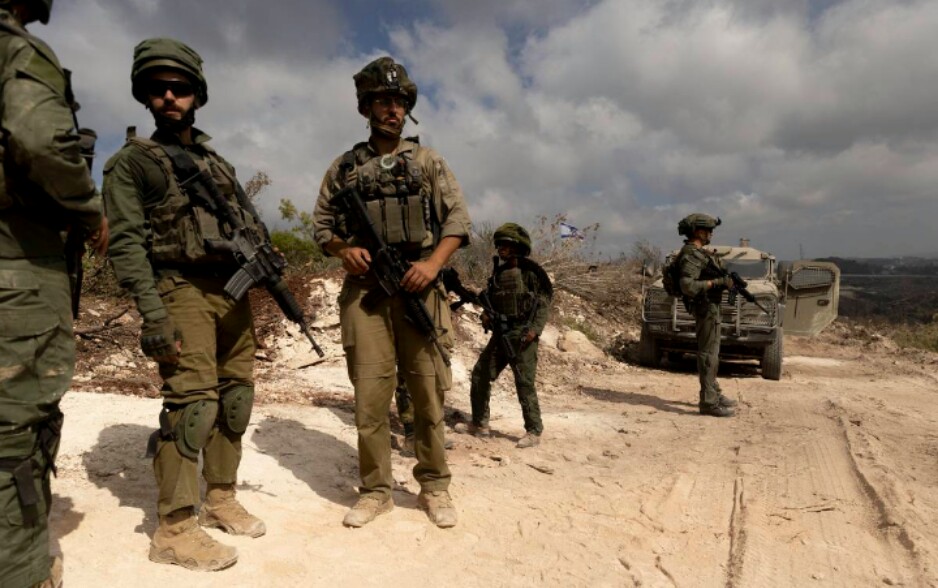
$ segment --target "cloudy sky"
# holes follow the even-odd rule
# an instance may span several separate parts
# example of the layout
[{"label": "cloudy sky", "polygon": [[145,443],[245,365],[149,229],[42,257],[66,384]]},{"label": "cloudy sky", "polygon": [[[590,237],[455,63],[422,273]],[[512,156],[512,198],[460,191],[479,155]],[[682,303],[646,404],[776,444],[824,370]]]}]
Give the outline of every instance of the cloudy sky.
[{"label": "cloudy sky", "polygon": [[120,146],[127,125],[152,130],[149,114],[129,96],[132,47],[146,36],[174,36],[203,54],[211,99],[196,121],[244,179],[262,169],[274,180],[261,207],[270,224],[277,224],[277,204],[283,196],[311,210],[324,170],[337,155],[367,136],[364,119],[356,112],[352,75],[373,58],[389,53],[406,66],[422,91],[414,114],[421,124],[409,128],[446,157],[463,186],[474,222],[513,220],[530,224],[536,216],[564,213],[578,227],[600,222],[597,253],[615,256],[645,238],[667,250],[680,244],[675,223],[689,212],[704,211],[725,219],[715,241],[730,243],[742,236],[784,258],[828,256],[937,255],[938,196],[938,2],[932,0],[247,0],[56,0],[51,24],[30,29],[53,45],[64,66],[73,70],[82,124],[98,130],[100,162]]}]

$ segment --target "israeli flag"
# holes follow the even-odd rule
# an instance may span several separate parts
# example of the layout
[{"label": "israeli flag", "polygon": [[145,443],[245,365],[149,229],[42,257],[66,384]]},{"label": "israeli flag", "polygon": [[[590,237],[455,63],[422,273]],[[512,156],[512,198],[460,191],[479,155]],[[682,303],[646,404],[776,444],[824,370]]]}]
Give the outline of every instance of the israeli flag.
[{"label": "israeli flag", "polygon": [[572,238],[574,239],[583,240],[584,236],[580,230],[572,225],[562,222],[560,224],[560,235],[562,239]]}]

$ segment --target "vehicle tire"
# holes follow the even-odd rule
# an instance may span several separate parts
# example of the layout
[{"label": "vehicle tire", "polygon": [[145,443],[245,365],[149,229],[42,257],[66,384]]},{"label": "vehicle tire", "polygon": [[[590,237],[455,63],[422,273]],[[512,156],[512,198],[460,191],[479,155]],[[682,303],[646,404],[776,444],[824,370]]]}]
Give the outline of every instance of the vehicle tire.
[{"label": "vehicle tire", "polygon": [[770,345],[765,348],[761,362],[761,370],[763,379],[776,380],[780,379],[782,370],[783,348],[783,333],[782,328],[778,328],[776,332],[775,339]]},{"label": "vehicle tire", "polygon": [[684,359],[684,353],[677,351],[672,351],[667,353],[668,363],[674,365],[678,364]]},{"label": "vehicle tire", "polygon": [[661,352],[659,349],[658,341],[652,336],[648,330],[647,325],[643,325],[641,332],[638,351],[638,356],[639,364],[646,367],[658,367],[661,357]]}]

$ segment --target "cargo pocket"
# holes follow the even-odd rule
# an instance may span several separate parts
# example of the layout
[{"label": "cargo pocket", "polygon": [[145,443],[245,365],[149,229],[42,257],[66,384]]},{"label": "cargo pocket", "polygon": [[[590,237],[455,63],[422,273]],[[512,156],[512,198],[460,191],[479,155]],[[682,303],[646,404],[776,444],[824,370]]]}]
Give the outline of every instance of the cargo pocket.
[{"label": "cargo pocket", "polygon": [[0,385],[8,399],[29,404],[35,403],[40,390],[40,383],[37,367],[38,359],[59,325],[59,315],[39,295],[39,278],[28,270],[2,269],[0,273]]},{"label": "cargo pocket", "polygon": [[347,350],[355,345],[354,331],[352,328],[351,321],[347,315],[347,306],[353,294],[353,290],[358,291],[357,287],[351,285],[349,281],[345,281],[337,298],[337,302],[340,312],[341,341],[343,349]]}]

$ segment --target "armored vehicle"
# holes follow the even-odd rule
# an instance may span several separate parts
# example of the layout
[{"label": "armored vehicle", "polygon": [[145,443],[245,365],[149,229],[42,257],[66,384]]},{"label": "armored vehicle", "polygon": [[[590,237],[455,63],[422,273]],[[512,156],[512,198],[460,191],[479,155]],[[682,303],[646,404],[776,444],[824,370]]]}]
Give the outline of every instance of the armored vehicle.
[{"label": "armored vehicle", "polygon": [[[774,256],[749,246],[748,240],[742,239],[739,247],[725,246],[708,247],[721,257],[728,271],[737,273],[748,282],[748,289],[768,313],[737,295],[734,305],[729,303],[729,292],[723,292],[720,358],[732,359],[755,359],[760,362],[762,377],[777,381],[782,374],[783,351],[783,331],[793,335],[814,336],[837,318],[840,272],[834,263],[803,260],[779,265]],[[688,313],[680,299],[667,294],[660,277],[649,285],[643,285],[642,326],[639,347],[639,363],[651,367],[658,366],[662,357],[666,354],[674,361],[684,353],[695,353],[697,348],[693,315]],[[675,249],[667,258],[665,266],[680,252]]]}]

